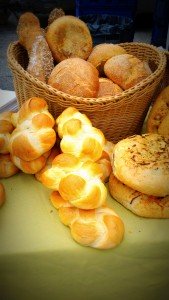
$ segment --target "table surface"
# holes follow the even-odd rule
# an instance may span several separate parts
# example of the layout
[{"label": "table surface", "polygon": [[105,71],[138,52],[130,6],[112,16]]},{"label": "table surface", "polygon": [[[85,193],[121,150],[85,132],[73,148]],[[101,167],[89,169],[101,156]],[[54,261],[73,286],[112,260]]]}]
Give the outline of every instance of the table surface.
[{"label": "table surface", "polygon": [[125,227],[125,236],[123,241],[117,248],[106,250],[99,250],[79,245],[72,239],[68,228],[60,222],[57,211],[52,205],[49,199],[51,191],[46,188],[31,175],[20,173],[10,178],[1,180],[5,186],[7,198],[6,202],[0,211],[0,289],[5,300],[16,299],[70,299],[70,294],[73,299],[121,299],[125,298],[130,299],[159,299],[163,296],[169,296],[168,286],[169,280],[169,220],[149,219],[138,217],[118,203],[108,194],[108,206],[113,208],[123,220]]}]

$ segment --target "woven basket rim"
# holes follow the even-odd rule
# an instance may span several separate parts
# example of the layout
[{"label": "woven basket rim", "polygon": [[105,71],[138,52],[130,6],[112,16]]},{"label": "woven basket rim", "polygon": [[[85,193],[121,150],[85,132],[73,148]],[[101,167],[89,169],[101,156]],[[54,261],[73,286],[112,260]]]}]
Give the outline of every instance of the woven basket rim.
[{"label": "woven basket rim", "polygon": [[[73,102],[80,103],[83,101],[84,104],[97,104],[97,105],[111,102],[111,103],[115,104],[121,100],[128,99],[139,91],[143,89],[150,84],[158,77],[165,68],[166,64],[166,55],[165,51],[162,51],[155,46],[149,44],[138,42],[120,43],[119,45],[123,46],[127,45],[137,47],[145,47],[154,51],[158,54],[159,58],[159,63],[157,69],[145,79],[141,81],[141,82],[117,95],[113,96],[109,96],[96,98],[86,98],[77,96],[73,96],[58,90],[47,84],[34,77],[25,70],[16,60],[14,56],[13,52],[18,45],[22,47],[19,41],[14,41],[9,44],[7,51],[7,57],[9,66],[12,66],[23,75],[23,76],[34,84],[39,88],[44,88],[46,92],[51,92],[52,96],[56,96],[61,97],[65,99],[68,99]],[[55,101],[51,99],[51,102],[55,102]]]}]

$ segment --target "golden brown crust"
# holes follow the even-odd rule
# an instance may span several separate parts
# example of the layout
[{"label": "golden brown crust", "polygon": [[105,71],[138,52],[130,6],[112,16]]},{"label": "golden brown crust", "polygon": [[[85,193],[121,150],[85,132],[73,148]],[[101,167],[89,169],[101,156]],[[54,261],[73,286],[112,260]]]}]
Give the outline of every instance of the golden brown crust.
[{"label": "golden brown crust", "polygon": [[124,234],[124,225],[120,217],[111,209],[106,206],[100,207],[101,208],[87,210],[79,209],[70,205],[68,202],[64,201],[58,192],[52,192],[50,199],[55,208],[58,209],[59,218],[63,224],[70,227],[72,238],[78,243],[82,245],[100,249],[107,249],[114,248],[122,242]]},{"label": "golden brown crust", "polygon": [[0,207],[3,205],[6,199],[5,190],[4,186],[1,182],[0,185]]},{"label": "golden brown crust", "polygon": [[70,154],[63,153],[55,157],[55,158],[52,162],[52,166],[43,173],[41,177],[41,182],[47,187],[59,192],[59,193],[64,200],[70,202],[70,204],[76,207],[84,209],[91,209],[99,207],[105,203],[107,195],[107,190],[105,186],[101,180],[102,172],[98,164],[91,161],[82,162],[81,160],[74,156]]},{"label": "golden brown crust", "polygon": [[148,134],[132,136],[122,140],[117,143],[114,148],[113,155],[113,173],[119,180],[135,190],[139,191],[148,195],[151,195],[159,197],[164,197],[169,195],[169,137],[164,137],[161,135],[151,133],[153,134]]},{"label": "golden brown crust", "polygon": [[169,86],[165,87],[158,96],[153,105],[148,116],[147,123],[147,132],[159,133],[160,134],[165,135],[169,135]]},{"label": "golden brown crust", "polygon": [[121,46],[109,43],[104,43],[94,46],[88,58],[88,61],[91,63],[98,69],[100,76],[103,76],[104,74],[104,65],[107,60],[114,56],[127,53],[125,52],[127,51],[123,48]]},{"label": "golden brown crust", "polygon": [[0,114],[0,152],[1,154],[5,154],[9,153],[9,146],[10,138],[11,134],[14,129],[14,127],[12,123],[12,118],[13,112],[7,111],[6,111]]},{"label": "golden brown crust", "polygon": [[107,78],[99,78],[99,87],[98,91],[97,98],[102,97],[109,96],[113,96],[117,95],[122,92],[124,91],[117,85],[118,84],[113,83],[113,81]]},{"label": "golden brown crust", "polygon": [[169,218],[169,196],[163,197],[157,197],[144,194],[137,191],[129,187],[121,182],[111,173],[110,177],[109,178],[109,189],[110,193],[114,199],[120,203],[129,210],[133,212],[135,214],[142,217],[151,218]]},{"label": "golden brown crust", "polygon": [[46,37],[49,46],[53,54],[54,59],[58,62],[68,58],[74,57],[78,57],[86,60],[88,57],[92,49],[92,38],[89,30],[87,26],[83,21],[76,17],[72,16],[62,16],[53,21],[47,28]]},{"label": "golden brown crust", "polygon": [[55,123],[54,119],[50,113],[49,113],[47,104],[45,100],[37,97],[32,97],[25,102],[22,106],[17,115],[16,121],[17,125],[16,129],[12,132],[10,140],[10,151],[12,156],[16,156],[22,160],[26,161],[30,161],[38,158],[42,155],[47,152],[52,148],[56,141],[56,134],[53,128]]},{"label": "golden brown crust", "polygon": [[10,154],[0,154],[0,178],[7,178],[12,176],[18,173],[19,172],[19,168],[14,164],[11,158]]},{"label": "golden brown crust", "polygon": [[56,123],[58,127],[58,133],[61,139],[60,145],[62,152],[72,154],[78,157],[83,160],[87,160],[89,159],[93,161],[97,161],[101,157],[102,153],[105,143],[105,138],[102,132],[98,129],[92,126],[90,121],[87,116],[81,113],[75,108],[69,107],[56,119]]},{"label": "golden brown crust", "polygon": [[104,66],[104,71],[107,77],[117,84],[124,90],[128,89],[132,87],[141,81],[146,78],[152,73],[147,63],[143,61],[142,61],[135,56],[128,54],[121,54],[123,55],[118,55],[109,59],[107,61]]},{"label": "golden brown crust", "polygon": [[49,76],[51,72],[54,67],[53,57],[48,45],[44,36],[43,30],[41,29],[39,20],[34,14],[30,12],[25,12],[27,13],[24,13],[20,16],[17,28],[17,32],[20,44],[27,50],[29,58],[29,62],[28,65],[27,70],[31,75],[44,82],[47,82]]},{"label": "golden brown crust", "polygon": [[86,61],[80,58],[68,58],[56,65],[49,77],[48,84],[57,89],[68,94],[76,96],[87,97],[96,97],[97,95],[98,90],[99,86],[99,82],[98,71],[93,65]]}]

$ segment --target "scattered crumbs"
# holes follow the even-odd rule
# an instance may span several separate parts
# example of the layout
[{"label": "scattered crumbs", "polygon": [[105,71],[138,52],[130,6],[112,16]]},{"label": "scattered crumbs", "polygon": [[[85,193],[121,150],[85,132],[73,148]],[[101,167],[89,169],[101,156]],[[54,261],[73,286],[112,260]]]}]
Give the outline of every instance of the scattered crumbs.
[{"label": "scattered crumbs", "polygon": [[127,232],[132,233],[132,231],[130,230]]},{"label": "scattered crumbs", "polygon": [[51,210],[50,213],[53,213],[53,210]]},{"label": "scattered crumbs", "polygon": [[141,232],[141,230],[138,231]]}]

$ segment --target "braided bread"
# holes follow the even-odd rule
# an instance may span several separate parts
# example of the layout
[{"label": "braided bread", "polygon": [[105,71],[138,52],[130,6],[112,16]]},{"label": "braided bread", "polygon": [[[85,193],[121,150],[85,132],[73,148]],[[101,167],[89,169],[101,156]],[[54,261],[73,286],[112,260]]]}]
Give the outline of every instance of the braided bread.
[{"label": "braided bread", "polygon": [[5,193],[5,189],[2,183],[0,183],[0,207],[4,204],[6,196]]},{"label": "braided bread", "polygon": [[56,134],[53,128],[55,123],[53,118],[51,114],[49,113],[47,104],[45,100],[41,98],[32,97],[23,104],[16,116],[14,116],[14,121],[17,125],[16,129],[12,132],[10,142],[10,151],[13,157],[16,156],[21,159],[25,161],[29,161],[34,160],[38,158],[51,149],[55,143],[56,139]]},{"label": "braided bread", "polygon": [[38,172],[45,166],[46,162],[47,159],[50,153],[50,150],[39,157],[33,160],[29,161],[25,161],[16,156],[11,156],[11,158],[16,167],[21,170],[25,173],[30,174],[34,174]]},{"label": "braided bread", "polygon": [[78,243],[84,246],[87,246],[99,249],[107,249],[114,248],[122,242],[124,234],[124,225],[121,219],[114,211],[114,210],[107,207],[106,206],[95,209],[89,210],[84,210],[73,207],[68,205],[60,196],[58,192],[53,192],[51,195],[51,200],[54,205],[58,210],[59,216],[62,223],[70,227],[72,238]]},{"label": "braided bread", "polygon": [[29,62],[27,67],[27,71],[33,76],[44,82],[47,82],[50,74],[54,67],[53,57],[46,40],[44,36],[43,30],[41,29],[39,20],[34,14],[30,12],[25,12],[27,13],[24,13],[20,16],[17,28],[17,32],[20,44],[27,50],[29,58]]},{"label": "braided bread", "polygon": [[63,153],[57,156],[56,156],[52,163],[52,167],[46,170],[41,176],[41,182],[46,186],[54,190],[58,191],[64,200],[70,202],[74,206],[84,209],[91,209],[99,207],[105,203],[107,195],[107,190],[105,186],[102,182],[100,178],[102,176],[102,172],[98,164],[91,161],[81,162],[83,161],[72,155]]},{"label": "braided bread", "polygon": [[14,129],[14,127],[12,123],[12,117],[13,113],[9,111],[7,111],[0,114],[0,152],[1,154],[5,154],[9,153],[9,143],[11,134]]},{"label": "braided bread", "polygon": [[60,145],[62,152],[72,154],[78,157],[83,160],[92,159],[90,160],[97,161],[101,157],[103,149],[105,142],[105,138],[102,132],[98,128],[93,127],[89,119],[83,114],[82,114],[76,109],[72,107],[68,107],[56,120],[56,123],[58,127],[58,133],[61,139]]},{"label": "braided bread", "polygon": [[11,159],[11,158],[10,154],[0,154],[0,178],[7,178],[12,176],[19,172],[19,170],[17,166],[15,165]]},{"label": "braided bread", "polygon": [[110,174],[112,170],[111,160],[114,147],[114,144],[112,142],[106,141],[106,142],[104,146],[101,158],[96,162],[100,165],[103,174],[102,178],[101,176],[102,181],[107,182],[109,178]]}]

